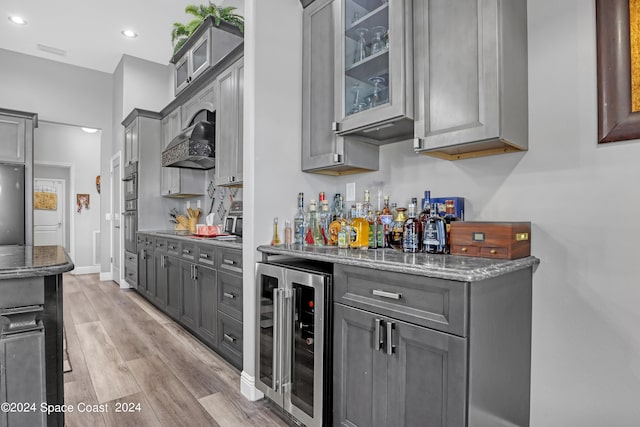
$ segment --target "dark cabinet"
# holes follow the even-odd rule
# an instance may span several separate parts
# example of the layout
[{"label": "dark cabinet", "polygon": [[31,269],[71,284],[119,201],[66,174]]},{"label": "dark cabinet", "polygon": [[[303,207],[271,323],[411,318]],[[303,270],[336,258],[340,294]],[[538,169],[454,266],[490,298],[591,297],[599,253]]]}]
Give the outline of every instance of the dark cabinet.
[{"label": "dark cabinet", "polygon": [[216,270],[198,265],[196,266],[197,308],[197,313],[196,330],[202,339],[212,346],[216,346],[217,310],[217,295]]},{"label": "dark cabinet", "polygon": [[185,261],[181,261],[180,267],[181,271],[180,288],[179,321],[189,328],[195,330],[196,325],[197,307],[197,266],[191,262]]},{"label": "dark cabinet", "polygon": [[521,270],[476,282],[457,281],[336,264],[334,268],[334,386],[333,391],[334,425],[365,426],[412,426],[421,425],[449,427],[484,425],[529,425],[531,325],[531,269]]},{"label": "dark cabinet", "polygon": [[138,269],[137,282],[137,290],[148,299],[152,299],[155,293],[156,286],[155,282],[154,251],[154,240],[150,237],[142,237],[138,236],[138,242],[137,246],[138,250],[138,261],[137,265]]}]

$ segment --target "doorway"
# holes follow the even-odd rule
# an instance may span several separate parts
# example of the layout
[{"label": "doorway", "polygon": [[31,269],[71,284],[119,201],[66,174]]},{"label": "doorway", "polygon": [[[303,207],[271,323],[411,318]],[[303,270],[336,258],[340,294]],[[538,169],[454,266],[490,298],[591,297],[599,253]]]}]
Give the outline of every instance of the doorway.
[{"label": "doorway", "polygon": [[47,246],[52,245],[61,246],[67,248],[65,212],[66,198],[66,181],[61,179],[45,178],[34,178],[34,229],[33,238],[34,246]]},{"label": "doorway", "polygon": [[121,152],[117,152],[111,159],[110,175],[111,197],[110,206],[111,228],[110,232],[111,238],[111,264],[110,262],[111,279],[117,283],[122,287],[128,287],[122,279],[124,258],[124,251],[122,250],[123,232],[121,225],[121,216],[122,208],[121,204],[122,184],[123,173],[121,165]]}]

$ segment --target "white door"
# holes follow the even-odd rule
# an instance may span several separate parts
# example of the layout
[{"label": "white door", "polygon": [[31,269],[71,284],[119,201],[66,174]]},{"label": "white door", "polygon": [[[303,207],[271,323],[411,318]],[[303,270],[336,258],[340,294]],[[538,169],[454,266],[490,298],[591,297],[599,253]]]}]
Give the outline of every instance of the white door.
[{"label": "white door", "polygon": [[58,179],[52,179],[34,178],[34,246],[58,245],[65,247],[65,227],[64,220],[66,199],[65,196],[65,181]]},{"label": "white door", "polygon": [[121,219],[122,205],[121,207],[122,179],[121,156],[119,152],[112,157],[111,164],[110,178],[111,194],[111,210],[110,214],[111,220],[111,270],[112,280],[121,285],[121,277],[123,257],[122,244]]}]

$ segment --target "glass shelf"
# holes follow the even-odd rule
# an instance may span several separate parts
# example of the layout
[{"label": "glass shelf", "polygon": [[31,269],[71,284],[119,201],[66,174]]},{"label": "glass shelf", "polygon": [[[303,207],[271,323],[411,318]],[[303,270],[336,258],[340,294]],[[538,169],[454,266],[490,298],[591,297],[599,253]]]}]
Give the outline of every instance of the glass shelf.
[{"label": "glass shelf", "polygon": [[365,82],[371,77],[383,75],[389,73],[389,52],[387,48],[385,50],[369,56],[362,60],[347,67],[345,71],[346,76]]},{"label": "glass shelf", "polygon": [[369,30],[377,26],[384,26],[386,29],[389,22],[388,11],[388,4],[384,4],[368,13],[349,25],[346,30],[346,36],[355,41],[358,41],[358,36],[355,30],[359,28],[365,28]]}]

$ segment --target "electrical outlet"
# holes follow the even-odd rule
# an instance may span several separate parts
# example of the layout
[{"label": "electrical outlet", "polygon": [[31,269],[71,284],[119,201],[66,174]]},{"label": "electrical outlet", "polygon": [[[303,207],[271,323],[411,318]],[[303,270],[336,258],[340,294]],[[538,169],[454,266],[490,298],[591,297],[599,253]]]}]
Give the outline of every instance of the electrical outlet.
[{"label": "electrical outlet", "polygon": [[355,194],[356,186],[355,182],[351,182],[353,183],[347,183],[346,186],[346,201],[355,201]]},{"label": "electrical outlet", "polygon": [[201,207],[201,201],[199,198],[197,201],[197,206],[196,206],[199,210]]},{"label": "electrical outlet", "polygon": [[190,201],[186,201],[185,204],[185,210],[190,208],[191,207],[191,203]]}]

